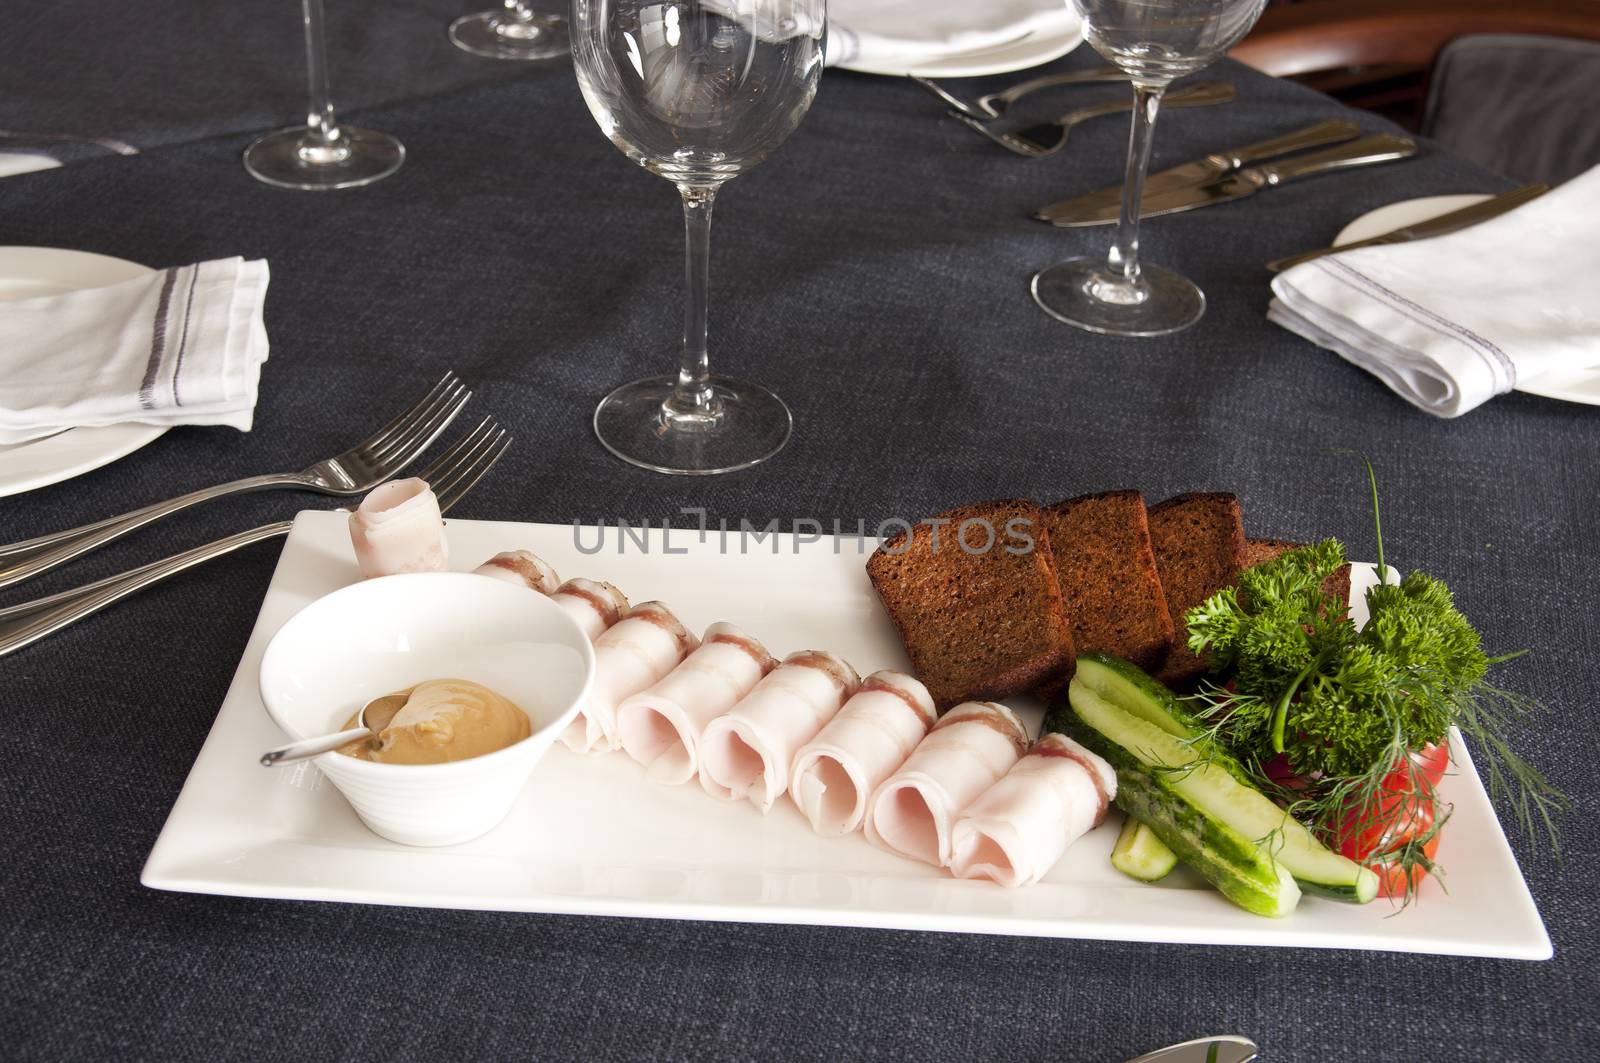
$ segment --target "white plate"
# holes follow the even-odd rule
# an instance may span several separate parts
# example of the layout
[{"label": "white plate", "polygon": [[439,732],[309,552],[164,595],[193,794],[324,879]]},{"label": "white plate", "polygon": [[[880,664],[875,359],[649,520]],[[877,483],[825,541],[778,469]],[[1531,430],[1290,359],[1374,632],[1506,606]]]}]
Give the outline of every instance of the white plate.
[{"label": "white plate", "polygon": [[[837,64],[839,68],[863,73],[893,76],[915,75],[926,77],[975,77],[1008,73],[1031,68],[1064,56],[1084,40],[1079,17],[1065,3],[1056,3],[1047,18],[1038,20],[1014,37],[1000,33],[995,45],[911,64],[888,60],[854,59]],[[875,0],[857,0],[853,4],[830,3],[829,18],[864,35],[878,33],[891,37],[902,31],[899,20],[908,16],[904,5],[884,4]],[[984,5],[970,5],[967,10],[981,18]]]},{"label": "white plate", "polygon": [[22,153],[0,152],[0,177],[18,175],[61,167],[62,163],[54,157],[32,153]]},{"label": "white plate", "polygon": [[[1375,236],[1401,227],[1418,223],[1491,198],[1485,194],[1459,194],[1421,198],[1393,203],[1360,216],[1348,224],[1333,241],[1335,246]],[[1584,369],[1567,374],[1546,374],[1534,380],[1517,384],[1515,390],[1539,396],[1592,405],[1600,405],[1600,370]]]},{"label": "white plate", "polygon": [[[155,440],[168,429],[164,426],[126,424],[102,427],[70,429],[27,443],[0,445],[0,498],[65,480],[108,464]],[[9,246],[0,248],[0,302],[48,295],[115,284],[153,273],[149,267],[109,256],[67,249]]]},{"label": "white plate", "polygon": [[[255,758],[284,738],[262,708],[256,678],[263,648],[282,623],[316,598],[358,578],[343,515],[301,513],[283,551],[256,625],[217,719],[145,866],[141,881],[155,888],[228,895],[497,910],[836,925],[1164,942],[1352,948],[1541,959],[1551,955],[1550,941],[1464,748],[1454,747],[1457,770],[1439,789],[1456,808],[1437,857],[1450,872],[1448,896],[1430,880],[1416,905],[1398,914],[1383,900],[1361,908],[1307,896],[1287,920],[1247,915],[1182,868],[1158,886],[1132,882],[1108,866],[1119,815],[1075,844],[1042,883],[1018,891],[966,880],[873,849],[862,837],[820,838],[786,798],[765,819],[747,803],[719,803],[694,785],[666,788],[646,781],[639,766],[621,754],[579,758],[558,745],[544,757],[506,823],[478,840],[448,849],[412,850],[372,835],[314,766],[261,770]],[[903,651],[863,572],[873,540],[729,537],[724,553],[715,529],[700,543],[694,531],[650,532],[647,554],[630,538],[619,555],[615,528],[598,554],[599,532],[563,526],[449,520],[452,568],[468,569],[502,549],[531,548],[567,576],[605,577],[637,600],[663,598],[696,630],[721,617],[741,623],[778,654],[815,646],[841,652],[862,672],[906,665]],[[1037,727],[1038,707],[1016,702]]]}]

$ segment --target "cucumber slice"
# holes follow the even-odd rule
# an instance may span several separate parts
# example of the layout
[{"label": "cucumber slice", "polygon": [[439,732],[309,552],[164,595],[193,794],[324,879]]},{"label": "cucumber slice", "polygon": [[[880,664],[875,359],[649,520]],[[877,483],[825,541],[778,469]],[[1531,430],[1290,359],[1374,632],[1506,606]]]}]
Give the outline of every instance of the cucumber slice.
[{"label": "cucumber slice", "polygon": [[1075,678],[1120,709],[1155,725],[1179,738],[1193,738],[1199,731],[1199,724],[1192,714],[1183,708],[1171,690],[1136,666],[1119,658],[1090,651],[1079,655]]},{"label": "cucumber slice", "polygon": [[[1193,738],[1188,721],[1169,711],[1170,691],[1163,697],[1139,681],[1134,666],[1097,655],[1083,656],[1068,692],[1073,712],[1096,731],[1166,778],[1201,810],[1244,835],[1269,846],[1274,857],[1292,872],[1303,890],[1343,901],[1367,904],[1376,894],[1379,880],[1373,872],[1321,845],[1300,823],[1245,781],[1237,764],[1221,750]],[[1167,726],[1153,722],[1165,715]]]},{"label": "cucumber slice", "polygon": [[1172,773],[1152,771],[1128,751],[1079,719],[1071,709],[1057,708],[1045,720],[1044,731],[1065,731],[1112,764],[1118,774],[1117,806],[1144,823],[1179,858],[1198,871],[1227,898],[1248,912],[1269,917],[1283,917],[1294,910],[1302,893],[1292,876],[1253,840],[1197,808],[1188,797],[1174,790]]},{"label": "cucumber slice", "polygon": [[1147,824],[1129,815],[1111,852],[1111,863],[1116,869],[1133,878],[1146,882],[1158,881],[1172,871],[1177,861],[1176,855]]}]

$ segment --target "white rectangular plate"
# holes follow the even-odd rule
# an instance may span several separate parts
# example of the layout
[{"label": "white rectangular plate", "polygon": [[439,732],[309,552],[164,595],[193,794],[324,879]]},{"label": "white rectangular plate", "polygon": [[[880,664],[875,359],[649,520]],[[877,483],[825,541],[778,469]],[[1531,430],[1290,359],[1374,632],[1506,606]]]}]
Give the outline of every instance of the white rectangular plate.
[{"label": "white rectangular plate", "polygon": [[[446,849],[409,849],[371,835],[314,766],[259,769],[259,753],[284,739],[262,707],[256,680],[263,649],[282,623],[316,598],[358,579],[343,514],[301,513],[284,549],[256,626],[210,734],[143,871],[143,884],[160,889],[242,896],[516,911],[857,926],[1160,942],[1350,948],[1537,959],[1552,955],[1548,936],[1464,746],[1454,741],[1455,772],[1439,789],[1455,809],[1437,857],[1448,870],[1449,894],[1430,880],[1416,904],[1401,912],[1383,899],[1361,908],[1307,896],[1289,918],[1270,921],[1238,910],[1184,868],[1156,886],[1132,882],[1108,863],[1120,815],[1076,843],[1042,883],[1015,891],[966,880],[875,850],[860,836],[818,838],[786,799],[763,818],[751,805],[718,803],[694,784],[667,789],[645,781],[638,766],[621,754],[584,758],[556,746],[541,763],[508,820],[482,839]],[[466,570],[503,549],[531,548],[565,575],[609,579],[636,601],[661,598],[696,631],[719,618],[737,622],[779,655],[803,648],[826,648],[847,657],[861,672],[907,666],[904,653],[864,574],[871,539],[719,536],[679,530],[628,539],[595,528],[450,520],[451,567]],[[1022,699],[1014,704],[1036,728],[1039,707]]]}]

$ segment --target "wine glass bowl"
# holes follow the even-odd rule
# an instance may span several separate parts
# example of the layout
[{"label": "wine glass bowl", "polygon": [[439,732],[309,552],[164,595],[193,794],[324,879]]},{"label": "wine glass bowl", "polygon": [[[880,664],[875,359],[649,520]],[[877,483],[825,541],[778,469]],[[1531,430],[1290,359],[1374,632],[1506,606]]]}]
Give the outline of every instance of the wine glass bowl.
[{"label": "wine glass bowl", "polygon": [[761,162],[794,132],[814,99],[822,67],[825,0],[574,0],[571,24],[575,70],[582,95],[601,130],[627,158],[678,186],[685,216],[687,293],[679,372],[626,384],[605,398],[595,412],[594,427],[603,445],[626,461],[661,472],[707,474],[748,467],[774,454],[788,438],[792,420],[782,401],[762,386],[710,374],[706,347],[709,235],[713,201],[721,185]]},{"label": "wine glass bowl", "polygon": [[1166,83],[1199,70],[1220,58],[1249,31],[1259,16],[1266,0],[1068,0],[1082,18],[1085,39],[1098,53],[1134,78]]},{"label": "wine glass bowl", "polygon": [[[821,0],[760,0],[752,7],[735,1],[675,2],[668,0],[576,0],[574,53],[580,90],[602,131],[623,153],[648,170],[678,184],[719,184],[760,163],[797,128],[814,97],[822,65]],[[792,8],[816,11],[814,32],[806,33]]]},{"label": "wine glass bowl", "polygon": [[1204,314],[1205,298],[1198,286],[1174,272],[1140,263],[1138,233],[1144,179],[1148,166],[1154,124],[1164,91],[1173,79],[1197,71],[1218,59],[1254,25],[1266,0],[1067,0],[1080,16],[1086,40],[1097,52],[1131,76],[1135,97],[1122,205],[1116,239],[1106,257],[1083,256],[1060,262],[1035,274],[1029,287],[1036,303],[1051,316],[1085,330],[1118,336],[1157,336],[1192,326]]}]

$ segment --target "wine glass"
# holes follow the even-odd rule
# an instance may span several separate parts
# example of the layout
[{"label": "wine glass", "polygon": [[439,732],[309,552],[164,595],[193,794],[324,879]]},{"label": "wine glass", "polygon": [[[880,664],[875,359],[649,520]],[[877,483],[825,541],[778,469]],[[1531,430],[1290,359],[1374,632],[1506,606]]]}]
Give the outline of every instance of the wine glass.
[{"label": "wine glass", "polygon": [[625,461],[664,473],[711,474],[746,468],[771,456],[785,444],[792,426],[788,409],[776,395],[760,386],[709,373],[707,351],[708,252],[713,200],[722,184],[759,163],[795,130],[813,100],[822,68],[825,0],[573,0],[572,30],[574,62],[581,91],[601,130],[629,159],[678,186],[685,214],[687,291],[682,349],[678,372],[625,384],[606,397],[595,411],[594,427],[603,445]]},{"label": "wine glass", "polygon": [[331,99],[327,74],[323,0],[302,0],[305,29],[310,102],[306,126],[272,132],[254,141],[244,152],[244,166],[256,179],[275,186],[300,190],[328,190],[365,185],[396,172],[405,158],[404,145],[388,135],[339,124]]},{"label": "wine glass", "polygon": [[1082,18],[1086,38],[1096,51],[1130,75],[1136,97],[1117,236],[1106,258],[1082,256],[1052,265],[1035,275],[1030,286],[1035,300],[1049,315],[1089,331],[1122,336],[1150,336],[1176,332],[1193,324],[1204,314],[1205,298],[1198,286],[1172,271],[1138,262],[1138,233],[1143,185],[1150,157],[1153,128],[1164,90],[1175,78],[1197,71],[1219,58],[1249,30],[1259,16],[1266,0],[1067,0]]},{"label": "wine glass", "polygon": [[539,60],[567,56],[571,51],[565,16],[537,12],[524,0],[503,0],[503,10],[489,10],[461,17],[452,22],[448,31],[450,39],[457,47],[474,54],[497,59],[520,60]]}]

